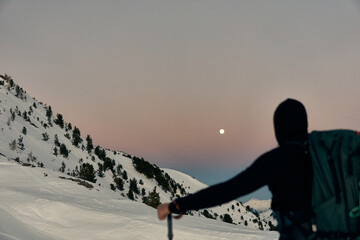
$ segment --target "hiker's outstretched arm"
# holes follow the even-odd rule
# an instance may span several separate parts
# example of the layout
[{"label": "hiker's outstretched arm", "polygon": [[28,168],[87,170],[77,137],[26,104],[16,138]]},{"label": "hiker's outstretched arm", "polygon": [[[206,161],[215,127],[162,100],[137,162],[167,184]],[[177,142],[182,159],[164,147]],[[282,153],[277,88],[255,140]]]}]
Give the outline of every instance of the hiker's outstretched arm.
[{"label": "hiker's outstretched arm", "polygon": [[267,184],[268,180],[268,172],[271,171],[270,166],[267,166],[267,159],[269,158],[269,154],[265,154],[258,159],[248,168],[244,171],[233,178],[225,182],[209,187],[198,192],[176,200],[176,207],[174,203],[169,203],[169,208],[170,212],[174,213],[183,212],[190,210],[195,210],[217,206],[221,204],[225,203],[252,192],[263,186]]}]

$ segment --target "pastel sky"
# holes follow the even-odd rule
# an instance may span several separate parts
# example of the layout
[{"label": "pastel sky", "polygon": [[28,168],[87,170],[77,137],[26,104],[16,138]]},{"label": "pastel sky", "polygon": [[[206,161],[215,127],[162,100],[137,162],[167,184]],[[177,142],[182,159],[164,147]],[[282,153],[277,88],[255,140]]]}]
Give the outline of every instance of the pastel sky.
[{"label": "pastel sky", "polygon": [[[295,98],[303,102],[309,112],[309,129],[360,128],[360,3],[356,1],[321,0],[317,1],[290,1],[186,0],[182,1],[154,0],[148,1],[88,0],[66,1],[40,1],[0,0],[0,73],[7,73],[32,96],[52,106],[54,111],[63,114],[65,120],[80,128],[82,135],[90,134],[96,144],[115,150],[121,150],[141,157],[162,167],[185,169],[195,169],[201,167],[239,169],[248,165],[259,155],[277,145],[274,136],[272,119],[274,110],[280,102],[288,98]],[[225,129],[225,135],[218,134],[220,127]]]}]

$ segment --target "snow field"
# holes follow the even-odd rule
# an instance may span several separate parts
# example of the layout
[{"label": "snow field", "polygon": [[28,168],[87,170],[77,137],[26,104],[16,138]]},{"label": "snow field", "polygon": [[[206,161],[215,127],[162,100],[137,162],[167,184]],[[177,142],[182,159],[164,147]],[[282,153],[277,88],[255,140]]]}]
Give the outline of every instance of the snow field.
[{"label": "snow field", "polygon": [[[25,167],[9,162],[6,158],[0,157],[0,197],[2,201],[0,208],[0,237],[5,240],[16,239],[24,239],[31,240],[46,239],[50,240],[55,239],[110,239],[167,239],[167,222],[157,220],[156,210],[140,203],[123,198],[115,198],[110,194],[96,188],[90,190],[74,182],[58,178],[63,174],[46,169]],[[175,239],[217,239],[277,239],[278,234],[274,232],[252,230],[248,228],[225,223],[209,219],[189,216],[184,216],[180,221],[173,221]]]}]

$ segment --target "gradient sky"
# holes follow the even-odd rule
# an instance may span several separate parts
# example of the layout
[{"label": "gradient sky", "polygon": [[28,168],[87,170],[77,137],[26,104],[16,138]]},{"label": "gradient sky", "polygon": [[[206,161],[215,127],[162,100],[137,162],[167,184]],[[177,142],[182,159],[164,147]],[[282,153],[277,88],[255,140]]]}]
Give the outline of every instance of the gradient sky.
[{"label": "gradient sky", "polygon": [[[192,171],[200,167],[224,169],[241,169],[248,165],[259,155],[277,145],[274,136],[272,119],[274,110],[279,103],[289,97],[298,99],[304,103],[308,112],[310,130],[340,128],[359,129],[360,117],[360,1],[321,0],[317,1],[217,1],[211,0],[157,1],[112,1],[88,0],[66,1],[42,1],[0,0],[0,73],[7,73],[32,96],[52,106],[54,112],[62,113],[65,120],[80,128],[82,136],[91,135],[95,144],[115,150],[121,150],[141,157],[160,166]],[[218,131],[223,127],[227,133],[220,135]]]}]

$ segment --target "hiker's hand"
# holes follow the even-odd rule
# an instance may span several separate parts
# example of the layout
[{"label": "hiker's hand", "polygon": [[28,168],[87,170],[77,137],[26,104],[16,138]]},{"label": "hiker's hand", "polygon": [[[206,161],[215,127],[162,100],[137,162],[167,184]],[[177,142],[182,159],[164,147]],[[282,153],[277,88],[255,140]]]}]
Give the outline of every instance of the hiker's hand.
[{"label": "hiker's hand", "polygon": [[159,220],[164,220],[169,213],[170,215],[169,204],[170,203],[165,203],[167,204],[162,204],[158,205],[157,210]]}]

